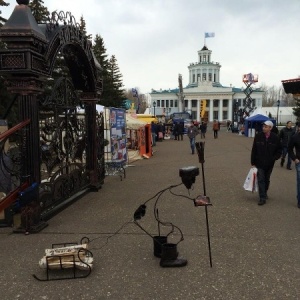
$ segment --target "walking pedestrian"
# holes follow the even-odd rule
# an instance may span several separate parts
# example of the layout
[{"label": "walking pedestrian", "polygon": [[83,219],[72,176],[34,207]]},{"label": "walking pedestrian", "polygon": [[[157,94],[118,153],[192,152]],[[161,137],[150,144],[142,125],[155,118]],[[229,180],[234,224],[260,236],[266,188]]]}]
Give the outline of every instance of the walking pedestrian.
[{"label": "walking pedestrian", "polygon": [[272,132],[278,135],[279,134],[279,130],[278,130],[277,126],[274,125],[271,131]]},{"label": "walking pedestrian", "polygon": [[204,138],[205,140],[205,136],[207,129],[207,124],[205,122],[201,122],[201,123],[200,127],[201,139]]},{"label": "walking pedestrian", "polygon": [[156,142],[157,130],[157,126],[154,122],[154,121],[151,122],[151,126],[152,142],[152,146],[156,146]]},{"label": "walking pedestrian", "polygon": [[175,122],[173,125],[173,132],[174,138],[175,140],[179,140],[179,126],[178,122]]},{"label": "walking pedestrian", "polygon": [[190,127],[188,127],[187,134],[189,138],[190,141],[190,145],[192,152],[193,155],[195,152],[195,140],[197,133],[198,135],[198,130],[194,124],[195,123],[191,123]]},{"label": "walking pedestrian", "polygon": [[286,123],[286,127],[285,127],[280,130],[279,137],[281,142],[282,148],[282,155],[280,164],[282,168],[284,166],[285,160],[286,155],[288,155],[288,158],[286,167],[288,170],[292,170],[291,165],[291,159],[289,154],[288,153],[288,145],[291,138],[294,133],[294,131],[292,127],[292,123],[293,122],[289,121]]},{"label": "walking pedestrian", "polygon": [[288,145],[288,154],[293,162],[295,163],[296,174],[297,186],[297,205],[299,209],[300,207],[300,126],[297,127],[297,132],[292,136]]},{"label": "walking pedestrian", "polygon": [[218,121],[216,120],[214,120],[213,123],[213,127],[214,137],[215,139],[218,138],[218,131],[220,130],[220,126]]},{"label": "walking pedestrian", "polygon": [[179,140],[183,141],[184,126],[184,122],[180,122],[178,125],[178,142]]},{"label": "walking pedestrian", "polygon": [[274,166],[275,160],[279,159],[282,153],[282,149],[280,141],[278,135],[271,132],[273,125],[272,121],[267,120],[263,124],[262,132],[258,133],[255,137],[253,143],[251,154],[251,165],[257,168],[257,177],[259,194],[259,198],[258,205],[264,205],[268,197],[267,192],[269,188],[270,182],[270,177]]},{"label": "walking pedestrian", "polygon": [[157,133],[158,141],[162,142],[164,138],[164,133],[163,135],[164,127],[162,123],[163,122],[158,122],[160,123],[157,125]]}]

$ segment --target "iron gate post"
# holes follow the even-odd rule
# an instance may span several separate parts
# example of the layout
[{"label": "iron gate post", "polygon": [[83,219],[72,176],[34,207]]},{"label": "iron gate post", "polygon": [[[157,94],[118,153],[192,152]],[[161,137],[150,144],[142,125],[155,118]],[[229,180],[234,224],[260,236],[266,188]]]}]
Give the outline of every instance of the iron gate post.
[{"label": "iron gate post", "polygon": [[[43,55],[47,44],[47,40],[45,36],[38,26],[32,14],[30,9],[27,5],[29,1],[16,1],[21,4],[16,6],[9,19],[1,29],[0,34],[1,40],[7,45],[7,49],[0,49],[0,71],[2,75],[6,76],[7,82],[7,89],[12,93],[18,95],[19,113],[19,122],[30,120],[30,123],[25,128],[22,133],[22,141],[20,150],[22,154],[22,164],[20,178],[20,184],[26,182],[30,185],[35,184],[39,185],[40,181],[40,157],[39,134],[38,111],[38,104],[37,95],[43,92],[43,81],[45,80],[47,67]],[[45,223],[40,221],[40,206],[37,192],[23,210],[24,216],[21,212],[21,224],[20,231],[31,232],[38,231],[45,227]]]},{"label": "iron gate post", "polygon": [[99,146],[97,144],[96,113],[96,104],[97,100],[92,93],[82,93],[81,98],[85,105],[85,109],[86,115],[85,115],[87,127],[87,153],[86,157],[87,159],[86,163],[87,169],[89,173],[91,186],[98,189],[99,182],[98,184],[97,167],[97,150]]}]

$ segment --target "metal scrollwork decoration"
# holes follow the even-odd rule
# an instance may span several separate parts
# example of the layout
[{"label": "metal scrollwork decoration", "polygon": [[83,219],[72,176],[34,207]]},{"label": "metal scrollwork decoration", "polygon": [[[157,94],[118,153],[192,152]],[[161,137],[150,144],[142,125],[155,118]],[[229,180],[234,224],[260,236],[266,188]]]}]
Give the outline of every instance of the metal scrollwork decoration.
[{"label": "metal scrollwork decoration", "polygon": [[48,174],[49,174],[57,167],[63,163],[63,161],[68,162],[83,161],[83,154],[86,146],[85,125],[85,121],[84,116],[79,117],[76,109],[84,107],[75,91],[72,84],[67,78],[63,77],[58,80],[54,86],[52,94],[43,101],[41,99],[41,105],[44,110],[41,114],[41,142],[42,162],[44,162],[46,166]]}]

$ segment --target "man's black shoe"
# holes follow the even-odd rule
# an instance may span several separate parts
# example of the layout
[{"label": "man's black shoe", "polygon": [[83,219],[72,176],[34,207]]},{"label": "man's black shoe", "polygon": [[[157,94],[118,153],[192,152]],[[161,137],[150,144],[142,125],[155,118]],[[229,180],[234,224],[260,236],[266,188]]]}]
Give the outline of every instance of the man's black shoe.
[{"label": "man's black shoe", "polygon": [[263,205],[267,202],[265,200],[261,199],[260,199],[258,203],[258,205]]},{"label": "man's black shoe", "polygon": [[283,157],[281,160],[280,166],[281,164],[281,167],[283,167],[285,160]]},{"label": "man's black shoe", "polygon": [[291,167],[287,167],[288,170],[292,170],[292,168]]}]

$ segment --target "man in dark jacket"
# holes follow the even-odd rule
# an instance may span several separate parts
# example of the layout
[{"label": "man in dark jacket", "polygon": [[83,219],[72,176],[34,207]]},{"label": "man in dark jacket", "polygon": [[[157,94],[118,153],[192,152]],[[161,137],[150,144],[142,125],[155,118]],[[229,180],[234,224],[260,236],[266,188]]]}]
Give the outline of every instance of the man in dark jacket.
[{"label": "man in dark jacket", "polygon": [[251,154],[251,166],[258,168],[257,175],[259,194],[259,200],[258,205],[264,205],[268,198],[267,193],[269,186],[270,182],[270,178],[273,168],[275,161],[281,157],[282,150],[280,141],[278,135],[271,132],[273,125],[272,121],[265,121],[263,124],[263,128],[261,132],[256,135],[254,139]]},{"label": "man in dark jacket", "polygon": [[[291,160],[295,162],[296,175],[297,181],[297,205],[299,209],[300,207],[300,126],[297,127],[297,132],[292,136],[288,145],[288,155],[290,156]],[[295,153],[294,151],[295,148]]]},{"label": "man in dark jacket", "polygon": [[[292,127],[292,123],[293,122],[289,121],[286,123],[286,127],[282,128],[280,132],[279,136],[281,143],[282,147],[282,151],[281,164],[280,162],[281,167],[283,167],[285,160],[285,158],[288,153],[288,144],[291,138],[294,133],[294,131]],[[287,168],[288,170],[292,170],[291,165],[291,160],[290,155],[288,155]]]},{"label": "man in dark jacket", "polygon": [[188,126],[187,132],[188,138],[189,136],[191,151],[192,149],[192,154],[196,153],[194,152],[195,148],[195,140],[197,133],[198,135],[198,130],[194,124],[193,122],[190,126],[189,128]]},{"label": "man in dark jacket", "polygon": [[201,135],[201,139],[204,138],[205,140],[205,136],[207,129],[207,124],[204,122],[202,122],[199,129],[200,129]]}]

